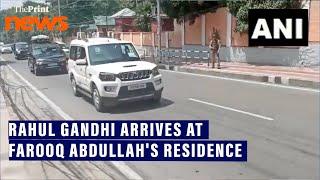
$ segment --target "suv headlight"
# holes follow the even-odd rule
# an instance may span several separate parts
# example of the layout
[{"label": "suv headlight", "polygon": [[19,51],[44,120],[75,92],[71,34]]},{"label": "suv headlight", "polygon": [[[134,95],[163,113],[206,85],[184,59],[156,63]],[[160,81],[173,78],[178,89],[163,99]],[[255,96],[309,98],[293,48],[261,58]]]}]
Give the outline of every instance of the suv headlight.
[{"label": "suv headlight", "polygon": [[160,74],[159,71],[158,67],[156,67],[152,69],[152,75],[155,76],[159,75]]},{"label": "suv headlight", "polygon": [[99,77],[101,81],[115,81],[116,79],[116,75],[114,74],[102,72],[100,74],[99,72]]}]

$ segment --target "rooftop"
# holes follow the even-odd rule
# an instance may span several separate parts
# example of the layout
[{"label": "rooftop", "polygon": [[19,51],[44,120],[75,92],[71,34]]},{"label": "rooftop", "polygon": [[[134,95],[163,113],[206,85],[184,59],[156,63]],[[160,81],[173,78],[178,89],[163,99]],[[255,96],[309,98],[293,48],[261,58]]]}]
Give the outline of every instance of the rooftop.
[{"label": "rooftop", "polygon": [[135,12],[128,8],[125,8],[121,10],[109,17],[115,18],[128,17],[133,17],[137,14]]}]

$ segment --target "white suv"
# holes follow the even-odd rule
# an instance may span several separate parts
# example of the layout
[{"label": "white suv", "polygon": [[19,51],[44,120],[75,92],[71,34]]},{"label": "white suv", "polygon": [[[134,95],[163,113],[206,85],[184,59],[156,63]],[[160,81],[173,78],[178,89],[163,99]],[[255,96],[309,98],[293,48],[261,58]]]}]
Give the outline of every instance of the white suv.
[{"label": "white suv", "polygon": [[113,106],[120,102],[130,101],[144,99],[150,99],[156,102],[160,102],[163,86],[162,77],[155,64],[147,62],[141,60],[132,43],[109,38],[90,38],[88,39],[71,41],[70,48],[70,57],[68,61],[68,71],[72,86],[74,95],[79,96],[81,93],[92,98],[93,103],[97,111],[103,111],[104,107]]}]

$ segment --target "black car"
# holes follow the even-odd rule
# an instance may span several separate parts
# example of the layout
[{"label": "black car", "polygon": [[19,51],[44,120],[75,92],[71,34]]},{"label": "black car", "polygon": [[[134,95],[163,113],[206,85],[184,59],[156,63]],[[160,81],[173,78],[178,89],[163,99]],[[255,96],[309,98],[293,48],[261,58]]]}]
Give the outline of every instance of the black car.
[{"label": "black car", "polygon": [[26,59],[28,55],[28,47],[29,47],[28,43],[24,42],[18,42],[14,44],[13,43],[12,50],[13,48],[13,52],[15,56],[15,57],[17,60],[22,59]]},{"label": "black car", "polygon": [[57,70],[63,73],[66,73],[66,57],[64,53],[60,47],[57,44],[49,42],[44,42],[46,43],[34,43],[30,45],[28,59],[28,64],[30,71],[34,73],[37,77],[42,72],[44,72],[50,70]]}]

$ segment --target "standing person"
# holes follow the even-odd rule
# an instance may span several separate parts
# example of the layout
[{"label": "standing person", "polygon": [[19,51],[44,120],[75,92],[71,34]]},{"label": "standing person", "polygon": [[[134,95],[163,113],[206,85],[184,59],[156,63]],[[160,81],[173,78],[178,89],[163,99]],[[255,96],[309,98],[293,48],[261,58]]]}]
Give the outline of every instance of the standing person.
[{"label": "standing person", "polygon": [[[215,68],[216,58],[217,53],[219,49],[219,45],[218,40],[219,42],[219,36],[218,31],[214,28],[213,28],[211,41],[209,43],[209,47],[211,50],[212,54],[211,58],[212,64],[212,68]],[[220,64],[219,62],[218,67]]]},{"label": "standing person", "polygon": [[218,45],[218,47],[216,55],[217,55],[217,68],[220,69],[220,55],[219,57],[220,54],[221,42],[219,39],[217,43]]}]

